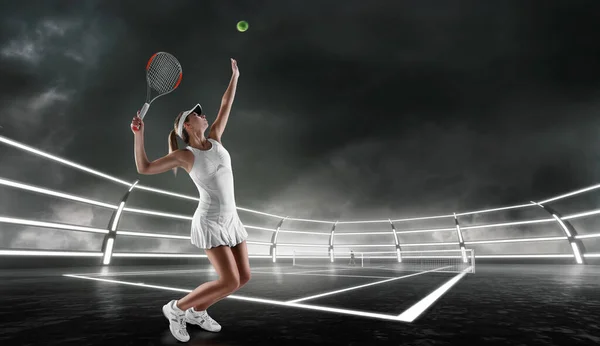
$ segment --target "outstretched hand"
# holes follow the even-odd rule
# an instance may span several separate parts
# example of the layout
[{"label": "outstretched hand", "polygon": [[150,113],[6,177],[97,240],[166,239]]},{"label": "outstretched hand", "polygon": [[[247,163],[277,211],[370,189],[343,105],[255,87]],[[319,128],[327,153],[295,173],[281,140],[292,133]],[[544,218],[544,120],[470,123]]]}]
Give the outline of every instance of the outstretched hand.
[{"label": "outstretched hand", "polygon": [[237,65],[237,61],[235,59],[231,58],[231,60],[232,72],[234,76],[239,76],[239,70]]},{"label": "outstretched hand", "polygon": [[140,111],[138,111],[136,117],[134,117],[130,126],[133,133],[136,134],[141,133],[139,132],[143,131],[143,120],[139,117]]}]

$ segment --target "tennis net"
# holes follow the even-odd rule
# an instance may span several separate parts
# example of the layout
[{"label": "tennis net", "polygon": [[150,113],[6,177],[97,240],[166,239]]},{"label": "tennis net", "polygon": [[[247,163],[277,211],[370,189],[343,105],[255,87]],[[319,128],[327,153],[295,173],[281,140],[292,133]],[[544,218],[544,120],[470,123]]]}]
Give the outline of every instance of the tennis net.
[{"label": "tennis net", "polygon": [[293,250],[293,265],[304,267],[349,268],[364,269],[390,270],[399,271],[426,271],[433,270],[441,272],[462,272],[475,273],[475,257],[473,249],[453,249],[451,250],[439,250],[380,252],[341,252],[313,251]]}]

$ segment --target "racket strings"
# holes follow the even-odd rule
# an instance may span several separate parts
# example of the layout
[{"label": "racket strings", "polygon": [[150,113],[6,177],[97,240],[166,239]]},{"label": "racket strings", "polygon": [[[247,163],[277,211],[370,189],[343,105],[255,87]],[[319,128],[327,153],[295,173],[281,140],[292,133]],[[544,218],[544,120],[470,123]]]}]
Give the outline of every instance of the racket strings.
[{"label": "racket strings", "polygon": [[170,92],[174,90],[179,80],[182,71],[181,66],[177,60],[171,54],[157,54],[152,61],[147,71],[148,86],[161,94],[161,95]]}]

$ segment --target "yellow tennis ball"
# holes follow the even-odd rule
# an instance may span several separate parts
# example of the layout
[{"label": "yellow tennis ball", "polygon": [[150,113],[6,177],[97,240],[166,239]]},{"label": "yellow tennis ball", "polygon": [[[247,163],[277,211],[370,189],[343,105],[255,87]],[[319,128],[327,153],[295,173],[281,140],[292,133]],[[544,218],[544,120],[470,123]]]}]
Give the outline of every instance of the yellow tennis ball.
[{"label": "yellow tennis ball", "polygon": [[241,32],[245,32],[248,29],[249,25],[246,21],[239,21],[237,24],[237,30]]}]

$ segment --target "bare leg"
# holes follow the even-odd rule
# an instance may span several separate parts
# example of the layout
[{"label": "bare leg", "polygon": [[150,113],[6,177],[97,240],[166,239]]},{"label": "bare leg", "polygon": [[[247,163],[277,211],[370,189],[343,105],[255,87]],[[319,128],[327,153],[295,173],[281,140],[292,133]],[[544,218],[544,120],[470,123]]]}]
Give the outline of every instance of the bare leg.
[{"label": "bare leg", "polygon": [[[239,281],[239,285],[234,291],[240,288],[250,280],[250,270],[247,247],[246,243],[245,241],[231,248],[230,248],[235,260],[237,266]],[[208,305],[204,304],[199,304],[193,307],[197,311],[201,311],[206,310],[209,306],[231,294],[233,291],[231,292],[226,292],[221,296],[217,298]]]},{"label": "bare leg", "polygon": [[240,280],[240,287],[246,284],[251,278],[251,273],[248,254],[247,246],[245,241],[230,249],[232,250],[236,263]]},{"label": "bare leg", "polygon": [[193,306],[198,311],[206,310],[211,305],[217,301],[230,294],[238,288],[240,283],[240,279],[234,256],[230,248],[226,246],[221,246],[206,250],[207,255],[211,263],[219,275],[219,279],[214,281],[208,282],[201,285],[184,297],[177,301],[177,307],[182,310],[186,310]]}]

